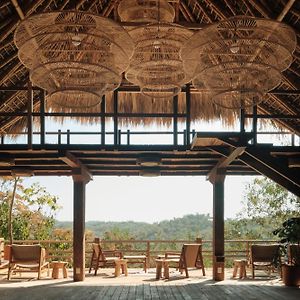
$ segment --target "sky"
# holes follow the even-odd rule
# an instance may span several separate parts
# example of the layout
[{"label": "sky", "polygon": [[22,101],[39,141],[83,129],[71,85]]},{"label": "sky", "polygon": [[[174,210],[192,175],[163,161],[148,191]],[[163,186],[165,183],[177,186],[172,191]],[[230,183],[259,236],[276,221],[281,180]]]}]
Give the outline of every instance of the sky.
[{"label": "sky", "polygon": [[[175,218],[181,217],[188,214],[208,214],[212,216],[213,190],[212,184],[208,181],[206,181],[204,176],[188,176],[172,177],[168,176],[154,177],[130,177],[103,176],[95,178],[86,185],[86,221],[138,221],[152,223]],[[48,192],[59,197],[59,203],[62,207],[55,218],[62,221],[73,221],[73,182],[71,177],[41,177],[37,176],[26,180],[25,183],[38,182],[43,186],[45,186]],[[225,180],[225,218],[233,218],[242,208],[243,194],[245,189],[245,185],[255,178],[248,176],[227,176]]]}]

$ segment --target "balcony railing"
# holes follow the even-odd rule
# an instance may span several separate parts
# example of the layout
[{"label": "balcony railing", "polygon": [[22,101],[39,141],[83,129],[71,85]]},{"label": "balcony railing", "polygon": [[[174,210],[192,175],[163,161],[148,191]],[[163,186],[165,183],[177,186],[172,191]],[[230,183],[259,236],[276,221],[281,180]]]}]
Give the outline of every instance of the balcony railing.
[{"label": "balcony railing", "polygon": [[[123,255],[134,255],[145,254],[148,258],[151,267],[155,266],[154,265],[153,261],[159,254],[163,254],[165,252],[180,251],[183,243],[194,243],[196,240],[108,240],[110,241],[103,240],[101,243],[104,249],[117,249],[122,251]],[[73,253],[72,240],[15,240],[14,243],[21,244],[33,244],[40,243],[46,248],[47,252],[48,260],[61,260],[69,262],[70,266],[72,265]],[[260,244],[277,243],[273,240],[225,240],[225,258],[226,266],[232,266],[232,261],[235,259],[248,259],[250,248],[252,244]],[[207,267],[212,265],[212,240],[202,240],[203,258]],[[92,252],[92,247],[91,245],[93,241],[86,241],[86,262],[89,263]]]}]

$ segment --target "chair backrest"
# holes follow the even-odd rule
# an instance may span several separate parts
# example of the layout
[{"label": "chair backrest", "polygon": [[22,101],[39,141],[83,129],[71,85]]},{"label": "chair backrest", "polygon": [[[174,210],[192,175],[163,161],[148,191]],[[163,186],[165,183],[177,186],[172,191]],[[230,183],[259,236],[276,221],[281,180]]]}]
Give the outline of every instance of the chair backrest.
[{"label": "chair backrest", "polygon": [[288,257],[288,262],[291,264],[295,264],[295,263],[300,261],[300,245],[296,244],[291,244],[293,245],[288,245],[287,251]]},{"label": "chair backrest", "polygon": [[186,267],[195,267],[198,256],[201,249],[201,244],[184,244],[182,248],[181,257],[185,262]]},{"label": "chair backrest", "polygon": [[271,262],[275,261],[276,257],[278,257],[279,253],[279,245],[251,245],[250,254],[250,260],[252,263],[257,262]]},{"label": "chair backrest", "polygon": [[42,246],[38,244],[34,245],[22,245],[12,244],[11,249],[11,260],[14,261],[34,262],[40,262],[41,258]]},{"label": "chair backrest", "polygon": [[94,257],[99,261],[105,261],[105,257],[101,247],[100,243],[92,243],[93,253],[94,251]]},{"label": "chair backrest", "polygon": [[0,266],[4,258],[4,238],[0,238]]}]

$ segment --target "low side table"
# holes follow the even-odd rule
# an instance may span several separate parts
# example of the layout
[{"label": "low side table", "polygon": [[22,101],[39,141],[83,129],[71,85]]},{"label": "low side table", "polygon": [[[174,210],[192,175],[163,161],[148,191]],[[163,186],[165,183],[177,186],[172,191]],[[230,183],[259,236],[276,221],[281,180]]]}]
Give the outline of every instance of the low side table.
[{"label": "low side table", "polygon": [[162,276],[162,267],[163,269],[164,277],[165,279],[169,279],[169,260],[165,259],[163,259],[159,258],[155,260],[156,264],[156,279],[158,279],[159,280]]},{"label": "low side table", "polygon": [[241,260],[234,260],[233,279],[234,278],[238,275],[237,274],[239,268],[239,276],[240,280],[242,278],[246,278],[247,274],[246,276],[246,269],[247,261],[243,259],[239,259]]},{"label": "low side table", "polygon": [[113,262],[115,262],[115,277],[121,276],[120,275],[120,269],[122,269],[122,273],[124,273],[126,277],[127,276],[128,276],[127,264],[127,260],[125,259],[117,259]]},{"label": "low side table", "polygon": [[51,264],[53,269],[52,272],[52,278],[54,279],[58,279],[59,277],[60,270],[62,270],[63,276],[63,278],[67,278],[68,276],[67,268],[66,267],[68,263],[69,262],[59,261],[53,261]]}]

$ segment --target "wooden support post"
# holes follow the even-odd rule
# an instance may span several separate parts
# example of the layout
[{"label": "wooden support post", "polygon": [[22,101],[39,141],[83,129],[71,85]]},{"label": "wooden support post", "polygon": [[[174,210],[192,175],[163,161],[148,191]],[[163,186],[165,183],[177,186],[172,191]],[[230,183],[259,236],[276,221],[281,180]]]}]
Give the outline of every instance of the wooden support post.
[{"label": "wooden support post", "polygon": [[67,143],[69,146],[70,142],[70,131],[68,128],[67,133]]},{"label": "wooden support post", "polygon": [[242,108],[240,111],[240,132],[243,133],[245,132],[245,110]]},{"label": "wooden support post", "polygon": [[225,265],[224,256],[224,196],[224,189],[225,169],[218,169],[217,172],[218,173],[213,184],[213,280],[220,281],[224,280],[224,263]]},{"label": "wooden support post", "polygon": [[61,131],[59,128],[58,133],[58,143],[60,146],[61,142]]},{"label": "wooden support post", "polygon": [[122,133],[122,132],[119,128],[118,133],[118,143],[117,141],[118,145],[121,145]]},{"label": "wooden support post", "polygon": [[178,110],[178,97],[177,95],[173,97],[173,115],[174,113],[173,122],[173,143],[176,147],[178,144],[178,116],[177,118]]},{"label": "wooden support post", "polygon": [[72,173],[74,184],[74,192],[73,196],[74,202],[73,210],[74,208],[73,233],[73,267],[74,281],[84,281],[85,277],[85,187],[88,182],[92,179],[92,175],[89,171],[74,155],[69,152],[61,151],[60,155],[62,160],[72,168]]},{"label": "wooden support post", "polygon": [[118,111],[118,92],[115,90],[113,93],[114,112],[114,144],[115,146],[118,145],[118,115],[117,117]]},{"label": "wooden support post", "polygon": [[33,119],[32,115],[33,109],[33,91],[31,81],[28,81],[28,87],[27,112],[27,139],[28,149],[32,149],[33,130],[32,123],[33,125]]},{"label": "wooden support post", "polygon": [[85,277],[85,189],[86,181],[79,176],[73,176],[74,184],[74,203],[73,210],[74,208],[73,231],[73,267],[74,281],[84,281]]},{"label": "wooden support post", "polygon": [[191,122],[190,115],[190,101],[191,99],[190,86],[188,83],[186,86],[186,144],[189,145],[190,143],[190,120]]},{"label": "wooden support post", "polygon": [[253,114],[252,127],[252,131],[254,135],[253,138],[253,144],[256,145],[257,143],[257,106],[255,106],[257,105],[253,106]]},{"label": "wooden support post", "polygon": [[45,91],[41,91],[40,94],[40,143],[43,147],[45,144]]},{"label": "wooden support post", "polygon": [[130,145],[130,131],[131,130],[127,129],[127,145]]},{"label": "wooden support post", "polygon": [[101,145],[105,145],[105,114],[106,100],[105,95],[102,96],[101,107]]}]

